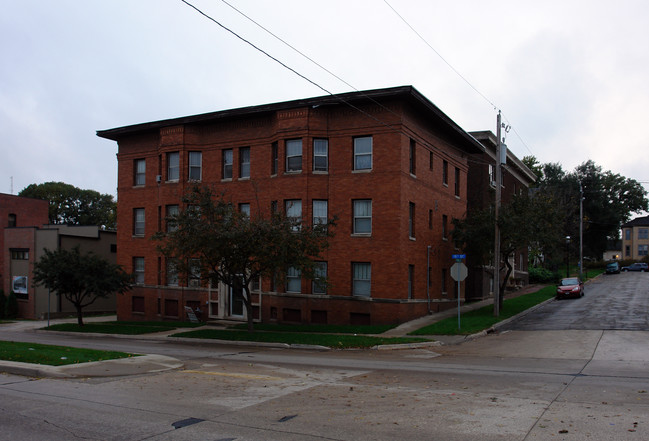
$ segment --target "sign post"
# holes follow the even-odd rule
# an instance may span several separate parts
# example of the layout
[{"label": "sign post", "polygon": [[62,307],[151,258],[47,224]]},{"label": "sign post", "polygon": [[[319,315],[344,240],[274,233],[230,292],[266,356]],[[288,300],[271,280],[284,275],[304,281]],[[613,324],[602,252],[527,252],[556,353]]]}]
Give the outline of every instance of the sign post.
[{"label": "sign post", "polygon": [[461,299],[460,282],[466,278],[468,274],[468,270],[466,266],[462,261],[462,260],[466,259],[466,254],[453,254],[452,258],[457,262],[451,266],[450,273],[452,278],[457,281],[457,298],[458,320],[458,329],[461,329]]}]

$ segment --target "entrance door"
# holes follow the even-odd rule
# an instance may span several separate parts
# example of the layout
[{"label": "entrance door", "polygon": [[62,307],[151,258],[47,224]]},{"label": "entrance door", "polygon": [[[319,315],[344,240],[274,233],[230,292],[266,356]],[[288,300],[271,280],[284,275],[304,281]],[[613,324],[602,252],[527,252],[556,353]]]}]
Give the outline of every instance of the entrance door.
[{"label": "entrance door", "polygon": [[234,286],[230,290],[229,302],[230,306],[230,316],[235,317],[242,318],[244,315],[243,288],[241,281],[238,277],[235,281]]}]

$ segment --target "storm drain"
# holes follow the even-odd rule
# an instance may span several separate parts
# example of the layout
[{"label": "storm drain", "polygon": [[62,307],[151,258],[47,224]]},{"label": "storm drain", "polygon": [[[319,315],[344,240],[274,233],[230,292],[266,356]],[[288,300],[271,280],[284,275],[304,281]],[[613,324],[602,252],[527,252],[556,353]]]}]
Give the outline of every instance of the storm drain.
[{"label": "storm drain", "polygon": [[179,429],[185,427],[202,422],[203,421],[205,421],[203,419],[193,418],[188,418],[186,419],[177,421],[177,422],[172,423],[172,425],[175,429]]}]

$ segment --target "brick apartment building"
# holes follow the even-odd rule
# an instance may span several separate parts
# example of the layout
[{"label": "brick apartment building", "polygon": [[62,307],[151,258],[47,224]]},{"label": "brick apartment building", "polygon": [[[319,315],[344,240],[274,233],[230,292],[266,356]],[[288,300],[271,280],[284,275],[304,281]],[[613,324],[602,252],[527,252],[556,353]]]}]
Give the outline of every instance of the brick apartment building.
[{"label": "brick apartment building", "polygon": [[[470,190],[468,196],[468,211],[484,209],[494,202],[496,179],[495,173],[497,137],[490,131],[470,132],[473,137],[483,144],[485,148],[484,152],[474,155],[469,164],[468,186]],[[506,163],[501,168],[502,183],[501,188],[501,201],[503,205],[509,203],[515,194],[527,193],[531,184],[536,181],[536,175],[510,151],[506,151]],[[466,282],[466,292],[467,300],[478,300],[493,296],[494,278],[494,271],[493,264],[487,265],[477,261],[473,256],[467,255],[467,265],[470,270]],[[528,252],[527,248],[517,249],[510,263],[514,267],[508,283],[513,287],[525,286],[529,283],[528,266]],[[501,279],[505,276],[504,272],[500,272]]]},{"label": "brick apartment building", "polygon": [[22,248],[10,250],[5,244],[5,233],[7,229],[47,224],[49,205],[48,201],[0,193],[0,287],[7,295],[11,290],[11,285],[13,281],[11,276],[10,259],[12,255],[15,257],[19,255],[24,256],[29,250]]},{"label": "brick apartment building", "polygon": [[267,322],[358,324],[398,323],[456,305],[458,293],[449,272],[455,250],[450,235],[451,219],[466,215],[468,156],[486,151],[484,147],[411,86],[335,95],[215,112],[98,131],[98,136],[118,142],[118,263],[138,276],[133,290],[117,297],[119,319],[184,319],[184,306],[202,310],[203,318],[244,319],[244,308],[225,286],[212,287],[202,283],[183,284],[156,250],[153,234],[165,228],[165,217],[181,208],[181,198],[194,182],[213,186],[244,211],[266,215],[279,207],[309,223],[324,217],[338,217],[335,235],[319,266],[329,280],[327,291],[290,270],[284,287],[274,285],[271,280],[260,280],[254,287],[255,318]]}]

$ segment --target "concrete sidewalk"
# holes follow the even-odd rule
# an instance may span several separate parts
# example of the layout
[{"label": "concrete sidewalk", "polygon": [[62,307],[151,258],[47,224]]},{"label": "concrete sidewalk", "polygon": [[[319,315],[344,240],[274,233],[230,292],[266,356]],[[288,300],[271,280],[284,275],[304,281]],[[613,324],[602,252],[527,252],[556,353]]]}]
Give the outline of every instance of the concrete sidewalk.
[{"label": "concrete sidewalk", "polygon": [[[105,377],[135,375],[183,368],[183,362],[171,357],[149,354],[129,358],[60,366],[37,365],[0,360],[0,371],[11,374],[36,377],[68,378],[81,377]],[[431,314],[402,324],[380,335],[382,337],[402,337],[413,331],[446,318],[457,316],[457,307],[444,311]],[[226,345],[291,348],[324,350],[329,348],[282,344],[253,342],[174,338],[173,341],[187,344],[208,343]],[[388,345],[384,347],[379,346],[378,349],[405,349],[414,347],[455,344],[486,335],[486,331],[473,335],[427,336],[435,340],[429,343],[410,345]],[[166,340],[170,334],[179,333],[178,328],[170,331],[153,334],[138,335],[94,334],[73,334],[78,337],[95,338],[105,336],[116,338],[147,340]],[[0,329],[22,332],[57,332],[55,331],[37,331],[47,326],[47,321],[22,321],[1,325]],[[460,306],[460,314],[474,310],[493,303],[493,298]],[[540,289],[543,285],[532,285],[518,291],[506,293],[505,299],[526,294]],[[116,320],[116,316],[104,316],[100,317],[84,317],[84,322],[111,321]],[[76,322],[76,318],[50,320],[50,324]],[[516,317],[498,323],[495,327],[511,321]],[[535,307],[519,315],[527,314]]]}]

